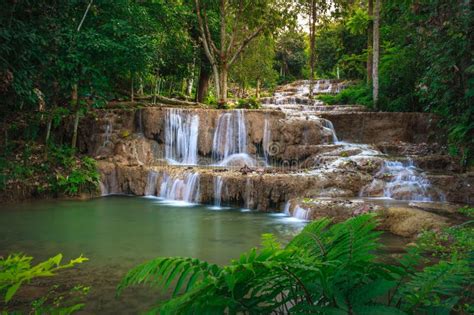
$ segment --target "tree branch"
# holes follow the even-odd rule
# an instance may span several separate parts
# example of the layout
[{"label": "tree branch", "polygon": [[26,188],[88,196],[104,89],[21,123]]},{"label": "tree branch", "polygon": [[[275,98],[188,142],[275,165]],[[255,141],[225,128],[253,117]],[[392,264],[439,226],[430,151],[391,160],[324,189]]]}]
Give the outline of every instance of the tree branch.
[{"label": "tree branch", "polygon": [[[197,13],[199,30],[201,34],[200,38],[204,48],[205,53],[211,64],[212,65],[216,65],[216,61],[209,46],[209,44],[203,24],[202,16],[201,13],[199,0],[195,0],[196,9]],[[208,39],[211,41],[212,43],[212,39]]]},{"label": "tree branch", "polygon": [[234,55],[231,59],[228,64],[229,66],[234,63],[236,59],[241,52],[246,48],[249,43],[263,31],[264,27],[264,25],[262,25],[256,29],[254,33],[253,33],[243,41],[239,48],[236,51]]},{"label": "tree branch", "polygon": [[204,23],[206,34],[207,39],[210,46],[214,52],[214,53],[219,54],[219,51],[216,46],[213,40],[209,29],[209,25],[206,13],[205,12],[203,13],[204,19]]},{"label": "tree branch", "polygon": [[229,55],[234,44],[235,37],[237,32],[237,29],[238,21],[240,21],[240,18],[243,12],[243,0],[240,0],[239,4],[239,8],[235,17],[234,24],[231,35],[228,47],[227,48],[227,55]]}]

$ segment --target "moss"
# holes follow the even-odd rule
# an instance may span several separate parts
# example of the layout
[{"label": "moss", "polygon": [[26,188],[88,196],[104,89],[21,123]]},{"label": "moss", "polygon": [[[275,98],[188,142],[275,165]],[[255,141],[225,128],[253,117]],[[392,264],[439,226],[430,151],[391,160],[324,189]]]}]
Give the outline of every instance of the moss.
[{"label": "moss", "polygon": [[131,131],[129,130],[125,129],[120,132],[120,136],[121,138],[126,139],[126,138],[130,137],[131,133]]}]

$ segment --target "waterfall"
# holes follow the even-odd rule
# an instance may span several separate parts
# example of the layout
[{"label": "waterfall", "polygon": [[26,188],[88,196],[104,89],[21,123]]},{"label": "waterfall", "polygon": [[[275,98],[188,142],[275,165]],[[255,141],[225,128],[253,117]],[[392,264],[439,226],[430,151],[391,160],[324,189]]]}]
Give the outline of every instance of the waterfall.
[{"label": "waterfall", "polygon": [[185,110],[172,108],[173,109],[167,109],[165,128],[165,156],[168,161],[174,164],[196,165],[198,162],[198,152],[197,145],[198,141],[199,117],[197,114],[194,115]]},{"label": "waterfall", "polygon": [[117,171],[115,168],[113,171],[104,175],[102,180],[99,183],[102,197],[103,196],[105,196],[113,194],[118,194],[121,192],[120,191],[117,178]]},{"label": "waterfall", "polygon": [[219,207],[221,206],[222,196],[223,179],[222,176],[218,176],[214,177],[214,206]]},{"label": "waterfall", "polygon": [[145,196],[152,196],[156,195],[157,191],[157,185],[158,173],[154,171],[150,171],[148,174],[146,187],[145,188]]},{"label": "waterfall", "polygon": [[377,189],[377,183],[383,182],[383,196],[389,198],[397,200],[418,201],[432,201],[434,200],[445,201],[445,196],[432,187],[431,183],[424,173],[419,169],[414,166],[413,161],[410,160],[406,162],[394,161],[385,161],[382,167],[376,175],[374,181],[370,184],[362,189],[361,194],[363,196],[371,196],[371,191]]},{"label": "waterfall", "polygon": [[183,200],[187,202],[198,202],[200,198],[199,197],[200,193],[199,178],[199,173],[196,172],[194,173],[187,174],[187,175],[184,182],[185,184],[183,196]]},{"label": "waterfall", "polygon": [[331,132],[333,140],[333,143],[337,143],[338,141],[338,140],[335,129],[332,122],[330,120],[326,119],[321,119],[323,126],[324,129]]},{"label": "waterfall", "polygon": [[291,203],[288,201],[287,201],[284,206],[284,212],[283,210],[284,214],[285,214],[289,216],[291,216],[290,209]]},{"label": "waterfall", "polygon": [[303,220],[308,220],[309,216],[309,210],[302,208],[298,205],[294,208],[293,217]]},{"label": "waterfall", "polygon": [[267,116],[265,117],[264,128],[264,133],[262,142],[265,161],[267,165],[268,166],[270,162],[270,155],[269,153],[271,141],[271,130],[269,124],[269,120]]},{"label": "waterfall", "polygon": [[244,204],[245,202],[245,207],[246,209],[250,209],[253,204],[252,195],[252,184],[251,177],[247,176],[246,180],[245,197]]},{"label": "waterfall", "polygon": [[160,189],[160,197],[171,200],[179,200],[191,203],[196,203],[200,201],[200,192],[199,173],[190,173],[185,175],[184,179],[180,178],[175,178],[171,176],[165,172],[162,176],[161,184]]},{"label": "waterfall", "polygon": [[244,111],[242,110],[234,110],[220,115],[217,124],[213,139],[213,160],[217,162],[225,159],[234,154],[247,153],[247,131],[245,122]]},{"label": "waterfall", "polygon": [[112,133],[112,124],[110,120],[111,119],[107,119],[107,124],[105,130],[105,137],[104,141],[102,145],[102,147],[106,147],[111,142],[110,138]]}]

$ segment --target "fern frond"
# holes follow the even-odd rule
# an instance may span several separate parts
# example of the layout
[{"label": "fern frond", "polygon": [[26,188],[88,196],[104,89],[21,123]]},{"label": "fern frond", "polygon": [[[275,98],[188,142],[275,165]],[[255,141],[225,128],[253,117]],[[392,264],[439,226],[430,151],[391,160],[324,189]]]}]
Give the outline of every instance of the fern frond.
[{"label": "fern frond", "polygon": [[373,252],[380,247],[380,243],[378,241],[381,232],[375,231],[376,223],[374,216],[370,214],[366,214],[352,218],[340,224],[333,225],[329,231],[332,235],[331,239],[331,243],[327,245],[328,250],[327,257],[328,260],[337,260],[345,263],[346,264],[358,262],[368,262],[373,260],[374,258]]},{"label": "fern frond", "polygon": [[138,266],[128,272],[117,287],[117,295],[120,295],[124,289],[134,285],[146,284],[152,286],[160,287],[165,290],[168,289],[173,281],[177,280],[173,296],[177,295],[184,286],[185,288],[184,292],[187,292],[193,288],[195,284],[218,275],[221,270],[219,266],[202,261],[198,259],[177,257],[160,258],[160,257]]},{"label": "fern frond", "polygon": [[421,272],[416,273],[413,278],[402,286],[398,292],[398,298],[402,298],[404,302],[403,308],[411,312],[418,312],[434,306],[439,307],[444,307],[449,311],[452,307],[451,303],[446,304],[451,298],[455,298],[460,295],[466,285],[472,282],[473,278],[471,269],[468,261],[462,260],[453,260],[451,261],[442,261],[435,265],[426,268]]},{"label": "fern frond", "polygon": [[322,219],[309,223],[298,235],[294,237],[292,241],[285,247],[288,249],[301,249],[309,251],[312,255],[318,254],[318,256],[324,256],[326,253],[326,244],[327,246],[326,233],[331,222],[332,221],[326,218],[322,218]]}]

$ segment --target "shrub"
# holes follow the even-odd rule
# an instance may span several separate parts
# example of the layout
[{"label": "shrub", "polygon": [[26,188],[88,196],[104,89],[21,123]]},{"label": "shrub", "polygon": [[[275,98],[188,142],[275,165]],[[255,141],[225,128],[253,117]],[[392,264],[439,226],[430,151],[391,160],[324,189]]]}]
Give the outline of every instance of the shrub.
[{"label": "shrub", "polygon": [[[34,266],[31,265],[33,257],[20,254],[12,254],[5,258],[0,257],[0,294],[3,298],[5,305],[9,303],[13,297],[23,284],[28,283],[35,278],[50,277],[54,276],[56,272],[65,269],[71,268],[88,260],[87,258],[81,256],[72,260],[66,264],[61,264],[63,256],[59,254],[49,259]],[[75,286],[72,291],[80,293],[65,300],[64,296],[55,298],[55,303],[49,304],[51,293],[33,302],[33,312],[36,314],[70,314],[83,308],[84,304],[79,302],[82,296],[88,293],[88,288],[81,286]]]},{"label": "shrub", "polygon": [[366,85],[362,83],[357,85],[351,86],[343,90],[339,93],[335,95],[319,95],[318,99],[330,105],[338,105],[351,104],[364,105],[372,108],[372,99],[371,92],[370,88]]},{"label": "shrub", "polygon": [[260,101],[253,97],[245,99],[240,99],[238,100],[236,108],[241,109],[259,109],[261,108],[261,104]]},{"label": "shrub", "polygon": [[74,196],[82,192],[87,192],[91,193],[97,189],[100,176],[96,168],[96,164],[94,159],[87,157],[83,157],[79,162],[72,166],[71,170],[66,170],[66,175],[59,173],[56,174],[56,181],[52,183],[56,191],[72,196]]}]

